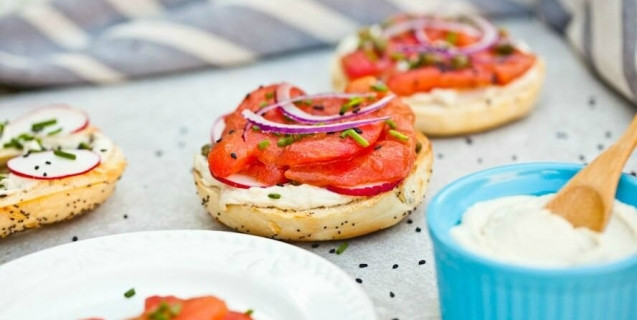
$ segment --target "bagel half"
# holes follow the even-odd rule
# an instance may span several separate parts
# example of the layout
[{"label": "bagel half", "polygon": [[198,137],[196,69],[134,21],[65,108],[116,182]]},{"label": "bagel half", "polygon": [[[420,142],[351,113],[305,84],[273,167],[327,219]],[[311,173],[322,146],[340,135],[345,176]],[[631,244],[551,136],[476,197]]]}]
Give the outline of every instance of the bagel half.
[{"label": "bagel half", "polygon": [[[411,96],[401,96],[402,100],[410,106],[416,116],[415,127],[429,136],[452,136],[483,131],[497,127],[524,117],[531,111],[537,100],[545,77],[545,62],[538,57],[535,63],[526,73],[505,86],[497,86],[493,85],[473,90],[461,90],[447,89],[443,91],[455,93],[455,105],[446,105],[434,99],[423,99],[428,93],[418,93]],[[341,91],[345,88],[349,81],[343,70],[341,63],[342,56],[356,49],[357,40],[354,35],[343,40],[337,48],[336,53],[332,59],[330,69],[333,87],[337,90]]]},{"label": "bagel half", "polygon": [[40,180],[32,179],[25,187],[8,193],[0,189],[0,238],[5,237],[13,233],[42,226],[48,224],[73,218],[95,208],[106,200],[112,193],[118,180],[122,174],[126,165],[125,159],[122,151],[94,128],[89,128],[89,130],[111,143],[112,149],[101,152],[103,158],[97,167],[83,174],[65,178],[52,180]]},{"label": "bagel half", "polygon": [[433,156],[431,142],[423,135],[418,132],[417,137],[422,146],[418,154],[411,174],[398,186],[390,191],[370,197],[358,197],[346,204],[300,210],[280,209],[273,206],[264,207],[244,204],[230,204],[223,206],[219,202],[221,189],[219,187],[206,185],[202,180],[202,176],[197,170],[193,170],[197,193],[208,212],[219,222],[237,231],[283,240],[296,241],[312,241],[345,239],[363,235],[390,227],[398,223],[422,202],[426,191],[432,170]]}]

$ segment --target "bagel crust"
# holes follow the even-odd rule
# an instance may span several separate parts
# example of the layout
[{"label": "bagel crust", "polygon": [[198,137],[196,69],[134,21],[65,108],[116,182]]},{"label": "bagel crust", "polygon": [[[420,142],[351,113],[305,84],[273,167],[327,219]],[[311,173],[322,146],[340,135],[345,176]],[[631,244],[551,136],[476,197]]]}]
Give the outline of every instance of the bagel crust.
[{"label": "bagel crust", "polygon": [[241,204],[220,205],[221,187],[205,185],[202,176],[197,170],[193,170],[197,193],[208,212],[219,222],[237,231],[276,239],[294,241],[313,241],[346,239],[363,235],[390,227],[398,223],[421,203],[426,191],[432,170],[433,156],[431,142],[423,135],[418,133],[417,137],[422,146],[410,175],[398,186],[390,191],[370,197],[357,197],[349,203],[299,210]]},{"label": "bagel crust", "polygon": [[[452,92],[457,96],[457,105],[445,106],[433,101],[423,101],[416,96],[428,94],[426,93],[418,93],[411,96],[404,96],[400,98],[412,108],[416,116],[416,128],[429,136],[451,136],[484,131],[509,123],[524,117],[531,111],[537,100],[545,77],[545,63],[541,58],[537,58],[535,64],[523,75],[505,86],[489,86],[478,89],[487,92],[492,89],[496,93],[480,99],[471,99],[476,94],[474,90],[461,90],[445,89],[445,91]],[[356,49],[357,41],[355,35],[344,39],[339,45],[331,62],[330,69],[333,87],[337,90],[343,90],[349,82],[343,70],[341,63],[341,57]]]},{"label": "bagel crust", "polygon": [[96,168],[83,174],[65,178],[52,180],[32,180],[26,187],[7,193],[0,189],[0,238],[5,237],[13,233],[42,226],[48,224],[73,218],[95,208],[106,200],[112,193],[118,180],[122,174],[126,165],[125,159],[121,150],[113,144],[108,154]]}]

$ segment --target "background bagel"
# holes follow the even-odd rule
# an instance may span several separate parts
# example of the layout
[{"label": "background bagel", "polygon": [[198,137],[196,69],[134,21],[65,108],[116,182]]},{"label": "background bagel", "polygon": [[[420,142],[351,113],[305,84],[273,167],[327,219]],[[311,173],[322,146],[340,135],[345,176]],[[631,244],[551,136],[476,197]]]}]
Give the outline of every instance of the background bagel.
[{"label": "background bagel", "polygon": [[413,170],[400,185],[390,191],[371,197],[362,197],[351,202],[341,205],[300,210],[280,209],[272,206],[266,207],[230,204],[221,207],[219,200],[221,188],[214,186],[207,186],[203,183],[201,174],[193,169],[197,193],[206,209],[216,220],[237,231],[276,239],[296,241],[309,241],[346,239],[374,232],[397,224],[422,202],[426,191],[432,170],[433,155],[431,144],[425,136],[418,132],[417,137],[422,146],[414,164]]},{"label": "background bagel", "polygon": [[[403,101],[411,107],[416,116],[415,128],[430,136],[451,136],[483,131],[500,126],[524,117],[531,111],[537,100],[545,77],[545,63],[541,58],[537,58],[536,62],[524,75],[504,86],[489,86],[480,89],[488,90],[492,88],[504,89],[497,92],[487,99],[473,100],[466,104],[447,107],[434,103],[428,103],[409,97],[401,97]],[[356,49],[358,39],[354,36],[350,36],[341,41],[331,62],[330,70],[333,87],[339,91],[343,90],[349,81],[343,70],[340,59],[344,55]],[[458,100],[466,100],[461,96],[467,94],[462,90],[453,90],[460,96]],[[506,90],[506,94],[501,93]]]},{"label": "background bagel", "polygon": [[121,177],[127,163],[121,150],[113,144],[113,148],[106,159],[102,159],[101,163],[95,168],[83,174],[65,178],[52,180],[34,180],[35,183],[20,191],[6,194],[0,191],[0,239],[16,232],[39,227],[48,224],[73,218],[95,208],[106,200],[113,193],[116,181]]}]

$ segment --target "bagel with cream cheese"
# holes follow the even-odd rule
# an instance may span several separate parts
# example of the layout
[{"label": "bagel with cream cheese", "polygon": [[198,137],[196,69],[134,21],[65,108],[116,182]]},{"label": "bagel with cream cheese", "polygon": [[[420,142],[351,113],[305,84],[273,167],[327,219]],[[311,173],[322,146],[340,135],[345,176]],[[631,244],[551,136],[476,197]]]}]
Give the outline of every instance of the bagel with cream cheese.
[{"label": "bagel with cream cheese", "polygon": [[223,129],[213,128],[213,145],[204,147],[195,157],[193,174],[198,195],[208,212],[219,222],[237,231],[277,239],[295,241],[312,241],[346,239],[374,232],[397,224],[423,201],[432,170],[432,148],[428,139],[413,127],[414,116],[410,109],[391,93],[369,90],[377,81],[363,80],[351,84],[346,94],[325,94],[307,95],[298,88],[285,84],[263,87],[248,94],[236,111],[221,118]]},{"label": "bagel with cream cheese", "polygon": [[341,41],[331,62],[330,69],[334,89],[341,90],[352,80],[366,76],[378,77],[407,104],[411,106],[416,116],[416,127],[426,134],[437,136],[457,135],[482,131],[508,123],[526,116],[536,103],[545,75],[545,65],[542,59],[531,53],[525,45],[512,41],[506,32],[499,31],[489,23],[478,17],[448,17],[399,15],[381,24],[362,29],[359,34],[350,36]]},{"label": "bagel with cream cheese", "polygon": [[38,109],[13,121],[3,123],[0,128],[0,237],[5,237],[13,233],[72,218],[93,209],[105,201],[112,193],[116,183],[122,174],[126,163],[122,151],[107,137],[92,125],[84,112],[63,105],[54,105]]}]

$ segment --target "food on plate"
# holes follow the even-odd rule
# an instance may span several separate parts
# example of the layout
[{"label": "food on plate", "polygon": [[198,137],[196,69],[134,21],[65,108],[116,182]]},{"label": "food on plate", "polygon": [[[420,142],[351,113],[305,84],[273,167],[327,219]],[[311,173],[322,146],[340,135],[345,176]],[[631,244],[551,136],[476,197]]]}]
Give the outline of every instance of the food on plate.
[{"label": "food on plate", "polygon": [[468,209],[462,218],[462,222],[451,230],[452,237],[465,248],[477,254],[502,261],[526,266],[545,267],[568,267],[611,262],[637,254],[637,209],[616,199],[609,223],[604,231],[599,233],[584,227],[575,228],[570,222],[544,208],[546,204],[555,194],[540,196],[529,196],[525,195],[504,197],[477,203]]},{"label": "food on plate", "polygon": [[224,301],[212,296],[205,296],[187,299],[181,299],[174,296],[150,296],[145,301],[144,312],[138,317],[130,319],[133,320],[226,320],[252,320],[252,310],[241,312],[230,311]]},{"label": "food on plate", "polygon": [[353,80],[368,76],[378,77],[385,82],[390,90],[398,95],[415,111],[417,128],[427,134],[445,136],[481,131],[495,127],[525,116],[536,102],[544,77],[544,61],[528,50],[527,46],[510,38],[506,31],[499,30],[490,23],[477,16],[458,16],[412,15],[402,14],[389,19],[381,24],[362,29],[358,34],[346,38],[339,44],[331,66],[331,71],[334,88],[340,90]]},{"label": "food on plate", "polygon": [[199,197],[212,216],[222,223],[237,231],[284,240],[310,241],[350,238],[387,228],[399,222],[413,210],[423,199],[431,172],[432,152],[430,141],[414,128],[414,115],[410,108],[373,77],[366,77],[350,83],[345,93],[307,94],[299,88],[286,83],[263,86],[247,94],[235,111],[222,117],[212,127],[212,145],[207,145],[195,157],[193,172]]},{"label": "food on plate", "polygon": [[91,124],[85,112],[63,105],[52,105],[37,109],[14,120],[0,124],[0,237],[4,237],[16,232],[72,218],[96,207],[110,196],[125,167],[125,161],[122,151],[108,138]]}]

